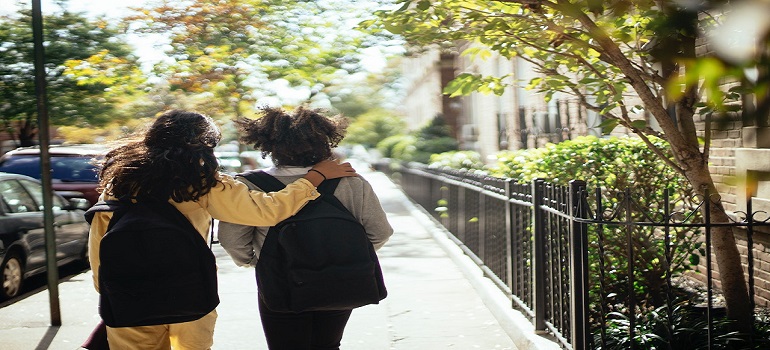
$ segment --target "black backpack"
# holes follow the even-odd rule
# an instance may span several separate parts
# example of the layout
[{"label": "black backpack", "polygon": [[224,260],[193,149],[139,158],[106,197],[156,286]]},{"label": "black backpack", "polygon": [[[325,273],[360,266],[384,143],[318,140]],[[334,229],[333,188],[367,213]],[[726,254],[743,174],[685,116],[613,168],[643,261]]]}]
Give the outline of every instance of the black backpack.
[{"label": "black backpack", "polygon": [[[269,229],[256,266],[256,272],[259,297],[270,310],[280,312],[295,312],[351,309],[370,304],[377,304],[387,296],[381,269],[377,256],[363,226],[333,194],[340,179],[326,180],[318,187],[321,197],[309,203],[296,214]],[[286,185],[262,170],[240,174],[266,192],[280,191]]]},{"label": "black backpack", "polygon": [[207,243],[183,214],[167,201],[145,201],[115,200],[98,202],[84,214],[90,224],[96,211],[114,211],[105,235],[101,241],[99,255],[100,261],[98,282],[100,291],[99,313],[106,324],[112,327],[142,326],[186,322],[199,319],[215,309],[219,303],[215,257]]}]

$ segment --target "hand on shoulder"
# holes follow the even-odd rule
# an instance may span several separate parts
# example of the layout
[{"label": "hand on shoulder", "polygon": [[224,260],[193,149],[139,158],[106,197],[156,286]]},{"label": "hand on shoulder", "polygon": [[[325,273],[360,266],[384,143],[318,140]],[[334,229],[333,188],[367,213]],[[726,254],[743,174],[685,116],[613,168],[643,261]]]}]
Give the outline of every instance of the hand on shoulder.
[{"label": "hand on shoulder", "polygon": [[310,181],[317,187],[323,180],[345,177],[357,176],[357,172],[349,162],[340,163],[336,160],[325,160],[314,165],[305,177],[306,179]]}]

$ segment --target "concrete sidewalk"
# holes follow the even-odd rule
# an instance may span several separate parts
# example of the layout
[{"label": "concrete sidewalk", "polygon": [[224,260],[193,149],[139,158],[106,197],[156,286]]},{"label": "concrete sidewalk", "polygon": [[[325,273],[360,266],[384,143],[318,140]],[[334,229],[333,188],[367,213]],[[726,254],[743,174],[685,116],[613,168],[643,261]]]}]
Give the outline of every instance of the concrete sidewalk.
[{"label": "concrete sidewalk", "polygon": [[[389,295],[381,304],[368,306],[355,310],[346,330],[342,345],[345,350],[427,349],[558,349],[551,343],[535,335],[530,324],[518,313],[510,309],[510,302],[491,284],[462,252],[437,230],[432,220],[414,206],[383,173],[362,171],[362,175],[372,183],[395,230],[394,237],[379,251]],[[18,302],[0,309],[0,350],[52,349],[73,350],[78,348],[97,322],[97,295],[92,285],[90,272],[85,272],[59,284],[62,321],[62,327],[50,327],[48,292],[43,291]],[[235,267],[221,247],[215,245],[214,250],[218,260],[221,303],[219,309],[213,350],[266,349],[257,310],[256,287],[253,269]]]}]

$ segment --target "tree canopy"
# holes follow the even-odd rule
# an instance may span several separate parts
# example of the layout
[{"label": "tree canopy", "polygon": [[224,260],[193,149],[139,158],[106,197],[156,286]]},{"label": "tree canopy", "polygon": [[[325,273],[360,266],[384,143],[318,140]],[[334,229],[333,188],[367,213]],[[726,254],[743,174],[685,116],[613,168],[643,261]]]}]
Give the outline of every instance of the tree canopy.
[{"label": "tree canopy", "polygon": [[161,46],[172,61],[157,64],[154,72],[168,80],[172,89],[180,89],[190,94],[203,93],[215,97],[203,105],[216,105],[220,111],[240,115],[253,108],[254,103],[269,97],[276,97],[282,81],[285,86],[296,89],[295,101],[281,101],[277,103],[301,103],[327,98],[331,87],[342,84],[347,76],[362,69],[360,62],[362,49],[366,48],[365,34],[351,30],[364,13],[361,5],[341,0],[309,1],[241,0],[222,2],[197,1],[178,3],[163,2],[154,7],[136,10],[137,14],[127,17],[132,32],[140,34],[153,33],[167,36],[169,43]]},{"label": "tree canopy", "polygon": [[[58,125],[101,125],[112,119],[111,113],[115,104],[141,82],[141,75],[136,66],[131,47],[121,40],[119,28],[101,19],[91,19],[82,14],[63,10],[44,17],[45,66],[48,86],[48,100],[51,122]],[[0,111],[0,117],[4,130],[13,136],[23,146],[31,145],[37,132],[37,114],[34,77],[31,10],[22,9],[17,14],[0,16]]]}]

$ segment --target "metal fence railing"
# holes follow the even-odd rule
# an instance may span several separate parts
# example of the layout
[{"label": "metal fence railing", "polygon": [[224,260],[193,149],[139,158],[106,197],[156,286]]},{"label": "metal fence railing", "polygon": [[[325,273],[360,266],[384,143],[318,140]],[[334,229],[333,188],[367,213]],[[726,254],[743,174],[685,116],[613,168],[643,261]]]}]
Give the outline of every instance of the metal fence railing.
[{"label": "metal fence railing", "polygon": [[[714,293],[719,292],[712,282],[709,234],[713,228],[726,225],[746,231],[748,247],[752,247],[754,229],[761,226],[769,227],[768,219],[759,219],[753,214],[729,223],[708,224],[697,215],[711,201],[689,202],[685,205],[671,201],[668,192],[655,209],[647,208],[628,190],[614,192],[610,199],[598,189],[590,193],[585,182],[574,180],[567,186],[555,185],[541,179],[525,184],[466,171],[430,168],[422,164],[411,163],[401,165],[395,171],[389,168],[381,169],[396,179],[405,193],[444,226],[461,248],[512,301],[512,306],[529,317],[538,331],[547,331],[566,349],[641,349],[638,339],[649,325],[643,325],[638,315],[646,311],[664,315],[662,323],[668,330],[667,348],[676,348],[673,319],[678,309],[676,284],[691,272],[680,268],[682,255],[690,259],[698,252],[705,252],[706,283],[702,284],[705,291],[706,315],[702,328],[706,338],[703,349],[717,349],[716,340],[724,337],[715,318]],[[754,250],[749,248],[746,259],[752,307],[754,294]],[[624,332],[625,343],[617,340],[617,332]],[[670,208],[682,209],[674,214]]]}]

